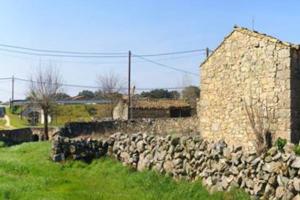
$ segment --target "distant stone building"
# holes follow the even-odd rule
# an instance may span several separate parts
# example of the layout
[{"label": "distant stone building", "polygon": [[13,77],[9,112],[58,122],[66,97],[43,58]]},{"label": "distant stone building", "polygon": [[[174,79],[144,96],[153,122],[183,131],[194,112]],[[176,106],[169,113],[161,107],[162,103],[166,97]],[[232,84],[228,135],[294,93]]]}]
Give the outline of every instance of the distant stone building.
[{"label": "distant stone building", "polygon": [[[132,110],[132,117],[133,119],[144,118],[167,118],[186,117],[190,117],[192,113],[192,109],[190,105],[187,103],[181,100],[173,100],[161,99],[157,100],[151,99],[147,99],[149,100],[137,100],[133,101]],[[116,119],[127,120],[128,116],[128,104],[126,100],[121,100],[114,109],[113,112],[113,119]]]},{"label": "distant stone building", "polygon": [[[40,123],[40,124],[44,124],[45,121],[44,114],[43,110],[38,107],[34,106],[30,105],[32,106],[27,106],[23,109],[21,113],[21,117],[26,117],[30,125],[34,126]],[[48,123],[51,123],[52,119],[52,118],[49,114],[48,116]]]},{"label": "distant stone building", "polygon": [[249,118],[249,110],[251,110],[259,116],[261,112],[262,119],[256,119],[256,126],[260,120],[264,122],[264,126],[268,126],[273,138],[280,137],[285,138],[293,142],[298,143],[300,138],[300,54],[299,45],[295,45],[281,41],[273,37],[243,28],[235,27],[234,29],[217,48],[201,65],[201,79],[200,83],[201,93],[198,105],[198,112],[200,132],[204,138],[215,140],[223,139],[232,144],[253,145],[254,133]]}]

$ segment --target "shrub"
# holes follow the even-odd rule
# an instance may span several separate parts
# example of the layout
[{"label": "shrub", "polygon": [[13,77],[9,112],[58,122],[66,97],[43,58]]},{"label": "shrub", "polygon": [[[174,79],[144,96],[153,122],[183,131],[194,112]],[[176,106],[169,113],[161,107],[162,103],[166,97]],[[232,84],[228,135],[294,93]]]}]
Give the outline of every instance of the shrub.
[{"label": "shrub", "polygon": [[20,106],[12,106],[11,111],[12,114],[20,114],[22,111],[22,107]]},{"label": "shrub", "polygon": [[295,145],[294,150],[294,151],[296,155],[300,155],[300,146],[299,145]]},{"label": "shrub", "polygon": [[85,108],[89,115],[93,116],[97,114],[97,109],[95,107],[86,105]]},{"label": "shrub", "polygon": [[282,151],[284,147],[287,143],[287,140],[279,137],[276,141],[275,144],[275,145],[278,149],[278,150]]},{"label": "shrub", "polygon": [[6,147],[6,146],[5,142],[1,141],[0,142],[0,148]]}]

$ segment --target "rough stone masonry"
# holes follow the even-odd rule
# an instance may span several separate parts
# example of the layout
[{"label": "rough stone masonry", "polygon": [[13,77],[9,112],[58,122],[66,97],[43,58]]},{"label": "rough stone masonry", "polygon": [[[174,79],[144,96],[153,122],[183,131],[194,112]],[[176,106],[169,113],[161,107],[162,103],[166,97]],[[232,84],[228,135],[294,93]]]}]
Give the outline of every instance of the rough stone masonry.
[{"label": "rough stone masonry", "polygon": [[245,152],[241,146],[234,147],[227,145],[224,141],[214,142],[207,142],[198,136],[186,136],[178,137],[169,135],[165,136],[152,135],[139,133],[137,134],[128,134],[116,133],[106,139],[92,140],[77,140],[64,137],[58,137],[53,141],[52,152],[52,159],[57,162],[69,159],[90,161],[95,158],[99,158],[108,155],[137,170],[147,170],[151,169],[163,174],[167,174],[175,178],[191,180],[195,180],[199,179],[203,181],[204,185],[213,190],[228,190],[233,187],[240,187],[257,199],[272,199],[295,200],[300,199],[300,157],[295,155],[293,151],[293,145],[288,144],[282,149],[277,149],[277,147],[273,147],[266,153],[262,155],[257,155],[256,152]]},{"label": "rough stone masonry", "polygon": [[245,107],[247,106],[265,113],[269,113],[268,125],[272,136],[285,138],[294,143],[298,143],[300,138],[300,54],[299,45],[295,45],[283,42],[270,36],[262,34],[243,28],[235,27],[233,31],[229,34],[219,46],[201,65],[201,95],[198,105],[199,130],[204,139],[215,140],[223,139],[230,144],[241,144],[245,146],[253,146],[254,136]]}]

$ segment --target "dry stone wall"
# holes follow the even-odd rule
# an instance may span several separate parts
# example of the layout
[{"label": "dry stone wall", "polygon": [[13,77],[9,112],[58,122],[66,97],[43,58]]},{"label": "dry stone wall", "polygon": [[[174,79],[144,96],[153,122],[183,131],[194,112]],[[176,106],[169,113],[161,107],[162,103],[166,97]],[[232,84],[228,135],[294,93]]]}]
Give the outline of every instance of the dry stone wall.
[{"label": "dry stone wall", "polygon": [[[245,107],[252,107],[261,112],[265,118],[267,109],[271,114],[267,123],[273,136],[285,138],[289,140],[293,139],[291,126],[294,124],[292,116],[292,104],[293,100],[300,93],[295,90],[291,91],[291,82],[294,76],[290,74],[298,70],[298,83],[299,81],[299,51],[294,46],[282,42],[274,38],[241,28],[236,28],[223,42],[216,50],[201,66],[201,95],[198,107],[198,112],[200,133],[204,138],[214,140],[222,138],[231,144],[239,143],[248,146],[253,146],[253,141],[254,135],[246,112]],[[300,105],[296,103],[298,108],[293,115],[297,115],[299,121]],[[294,55],[292,60],[292,51],[295,51]],[[299,142],[299,136],[297,140],[292,142]],[[300,130],[298,126],[296,129]]]},{"label": "dry stone wall", "polygon": [[[8,144],[8,145],[13,144],[19,144],[19,143],[35,141],[43,140],[44,130],[43,128],[23,128],[19,129],[5,130],[0,130],[0,141],[2,141]],[[50,138],[51,140],[52,135],[53,135],[59,130],[56,128],[49,128],[49,132]]]},{"label": "dry stone wall", "polygon": [[128,121],[122,121],[118,120],[108,121],[82,122],[74,122],[66,124],[64,128],[61,129],[60,134],[62,136],[71,137],[78,137],[82,136],[93,137],[97,137],[108,136],[116,132],[130,133],[137,132],[148,132],[148,133],[164,135],[169,134],[182,134],[186,135],[193,134],[197,133],[198,129],[198,121],[197,117],[187,117],[185,118],[179,118],[157,119],[140,119]]},{"label": "dry stone wall", "polygon": [[182,137],[150,135],[141,133],[128,135],[128,134],[117,133],[106,139],[96,140],[77,140],[61,137],[56,138],[53,142],[52,151],[52,159],[55,161],[64,161],[68,159],[83,160],[90,161],[94,158],[98,158],[105,155],[110,156],[135,169],[140,170],[152,170],[178,178],[193,180],[201,179],[206,186],[213,190],[228,190],[233,187],[238,187],[242,188],[254,197],[266,199],[300,199],[300,157],[296,156],[292,149],[293,145],[286,145],[283,150],[279,150],[275,147],[271,148],[266,154],[259,156],[254,152],[245,152],[241,146],[233,147],[228,145],[223,141],[213,143],[204,140],[197,136],[182,136]]}]

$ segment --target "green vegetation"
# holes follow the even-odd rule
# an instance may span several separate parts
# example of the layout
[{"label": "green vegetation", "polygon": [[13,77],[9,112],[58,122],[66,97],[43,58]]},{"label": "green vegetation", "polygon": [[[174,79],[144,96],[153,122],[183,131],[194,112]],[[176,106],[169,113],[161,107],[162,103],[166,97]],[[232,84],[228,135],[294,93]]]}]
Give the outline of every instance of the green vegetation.
[{"label": "green vegetation", "polygon": [[1,127],[5,126],[6,122],[6,120],[1,118],[0,121],[0,127]]},{"label": "green vegetation", "polygon": [[111,116],[111,105],[107,104],[97,104],[95,105],[58,105],[53,112],[53,116],[54,116],[53,120],[51,124],[54,125],[63,125],[68,122],[79,121],[90,121],[93,119],[106,118]]},{"label": "green vegetation", "polygon": [[284,146],[287,144],[287,140],[285,139],[283,139],[279,137],[276,141],[275,144],[278,149],[278,150],[283,151]]},{"label": "green vegetation", "polygon": [[46,142],[40,142],[38,143],[26,143],[16,146],[0,148],[0,199],[15,199],[32,200],[39,199],[50,200],[70,199],[74,200],[78,199],[117,200],[144,200],[148,199],[155,200],[159,199],[170,200],[180,200],[185,199],[189,200],[198,199],[250,199],[247,195],[239,190],[234,190],[228,193],[214,193],[211,195],[203,188],[199,182],[191,183],[184,181],[176,182],[170,178],[159,175],[154,172],[147,171],[143,172],[136,172],[128,168],[123,166],[118,162],[108,158],[100,159],[88,164],[77,161],[69,161],[63,164],[54,163],[49,159],[50,143]]},{"label": "green vegetation", "polygon": [[[62,126],[66,123],[68,122],[81,121],[90,121],[94,119],[97,119],[111,117],[111,105],[107,104],[98,104],[94,105],[57,105],[54,110],[53,112],[53,116],[52,121],[49,126]],[[21,107],[13,107],[13,109],[9,109],[9,108],[6,109],[6,113],[9,117],[12,128],[22,128],[29,127],[30,125],[26,118],[21,119],[19,114],[21,113]],[[0,129],[4,129],[5,120],[0,120]],[[42,126],[40,123],[38,126]]]},{"label": "green vegetation", "polygon": [[21,119],[19,116],[20,115],[14,114],[16,111],[17,110],[13,110],[13,111],[8,108],[6,108],[6,113],[10,119],[10,125],[14,128],[24,128],[29,126],[28,122],[25,118]]},{"label": "green vegetation", "polygon": [[296,155],[300,155],[300,145],[297,144],[296,146],[295,144],[294,151]]},{"label": "green vegetation", "polygon": [[175,91],[170,91],[162,89],[156,89],[152,90],[148,92],[143,92],[139,95],[142,97],[158,99],[164,98],[163,99],[167,98],[165,99],[178,99],[180,96],[179,92],[178,92],[174,90]]}]

